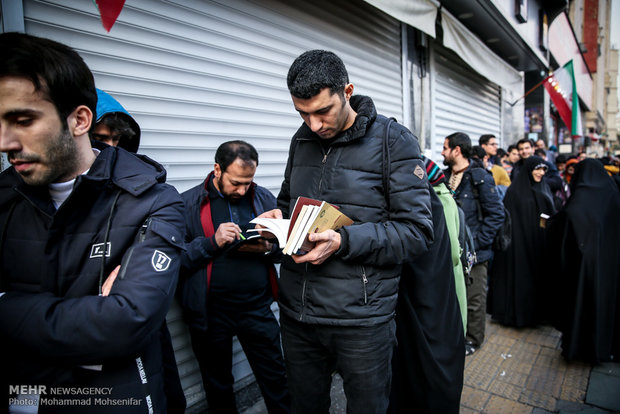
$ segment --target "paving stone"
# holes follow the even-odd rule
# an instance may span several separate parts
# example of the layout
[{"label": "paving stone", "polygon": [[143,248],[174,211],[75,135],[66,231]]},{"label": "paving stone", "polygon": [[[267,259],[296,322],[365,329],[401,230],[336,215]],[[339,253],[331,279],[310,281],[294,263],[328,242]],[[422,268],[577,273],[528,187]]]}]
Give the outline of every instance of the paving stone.
[{"label": "paving stone", "polygon": [[527,404],[533,406],[543,408],[550,411],[554,411],[556,406],[557,399],[551,395],[547,393],[527,389],[522,392],[520,397],[519,402]]},{"label": "paving stone", "polygon": [[620,412],[620,377],[602,374],[599,372],[592,372],[590,378],[588,389],[586,395],[586,403],[590,404],[610,410]]},{"label": "paving stone", "polygon": [[489,392],[493,394],[498,395],[513,401],[519,401],[521,394],[524,389],[522,386],[514,385],[507,382],[496,380],[489,386]]},{"label": "paving stone", "polygon": [[562,384],[563,382],[563,375],[551,369],[535,366],[532,370],[526,383],[526,389],[542,393],[547,394],[553,397],[559,398]]},{"label": "paving stone", "polygon": [[461,406],[463,406],[476,411],[474,412],[481,412],[491,396],[488,392],[476,389],[465,385],[462,392],[461,397]]},{"label": "paving stone", "polygon": [[609,362],[607,363],[602,363],[594,366],[592,369],[593,372],[599,372],[603,374],[615,376],[620,377],[620,363],[615,363]]},{"label": "paving stone", "polygon": [[[528,379],[528,373],[522,373],[512,370],[506,368],[501,370],[498,375],[495,381],[501,382],[505,382],[519,387],[524,388]],[[501,368],[504,368],[503,364]]]},{"label": "paving stone", "polygon": [[560,395],[560,399],[573,402],[578,402],[582,403],[585,399],[586,395],[586,390],[581,388],[565,387],[563,385]]},{"label": "paving stone", "polygon": [[483,413],[490,414],[531,414],[533,410],[533,407],[513,401],[507,399],[502,397],[496,396],[492,396],[484,409]]}]

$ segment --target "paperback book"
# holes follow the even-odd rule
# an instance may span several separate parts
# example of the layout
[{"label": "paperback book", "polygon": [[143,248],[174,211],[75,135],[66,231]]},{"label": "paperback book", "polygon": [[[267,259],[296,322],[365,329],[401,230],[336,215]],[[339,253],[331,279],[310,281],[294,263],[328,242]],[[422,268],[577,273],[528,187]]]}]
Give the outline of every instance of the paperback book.
[{"label": "paperback book", "polygon": [[264,228],[250,229],[246,231],[258,231],[262,233],[270,232],[276,238],[284,254],[291,255],[304,255],[314,247],[314,243],[309,241],[309,234],[322,232],[329,229],[336,230],[344,226],[352,224],[353,221],[332,204],[326,202],[304,197],[298,197],[294,206],[290,219],[256,218],[249,222],[260,225]]}]

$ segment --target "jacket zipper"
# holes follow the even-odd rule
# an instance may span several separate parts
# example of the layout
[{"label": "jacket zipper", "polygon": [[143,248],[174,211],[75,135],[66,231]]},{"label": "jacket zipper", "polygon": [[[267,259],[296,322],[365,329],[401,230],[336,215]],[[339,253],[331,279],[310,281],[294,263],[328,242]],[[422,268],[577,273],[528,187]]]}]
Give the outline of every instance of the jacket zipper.
[{"label": "jacket zipper", "polygon": [[327,151],[326,153],[325,151],[323,158],[321,162],[323,164],[321,172],[321,177],[320,179],[318,189],[320,193],[321,190],[324,173],[324,171],[328,155],[330,154],[332,147],[330,146]]},{"label": "jacket zipper", "polygon": [[[122,261],[121,265],[121,269],[118,275],[119,279],[123,279],[125,275],[126,269],[127,268],[126,264],[129,263],[132,257],[134,249],[135,249],[135,245],[132,245],[129,250],[127,254],[127,259]],[[150,226],[152,218],[150,216],[143,224],[140,229],[138,235],[138,240],[141,244],[146,238],[146,234],[149,226]]]},{"label": "jacket zipper", "polygon": [[367,290],[368,279],[366,276],[365,268],[362,264],[361,268],[362,272],[362,276],[364,300],[364,304],[366,305],[368,301]]}]

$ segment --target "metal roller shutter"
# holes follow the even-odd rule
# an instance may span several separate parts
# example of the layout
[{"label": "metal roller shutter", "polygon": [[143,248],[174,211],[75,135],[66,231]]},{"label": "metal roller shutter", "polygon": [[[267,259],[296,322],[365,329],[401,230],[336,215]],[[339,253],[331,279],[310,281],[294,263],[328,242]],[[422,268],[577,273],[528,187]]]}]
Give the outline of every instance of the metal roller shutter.
[{"label": "metal roller shutter", "polygon": [[319,48],[333,50],[343,58],[358,93],[372,96],[380,112],[403,119],[400,71],[400,27],[398,22],[363,2],[336,1],[298,2],[270,1],[128,0],[110,34],[103,30],[92,2],[75,0],[40,1],[28,0],[24,6],[26,32],[55,39],[74,47],[84,58],[95,74],[97,86],[115,96],[137,120],[144,131],[140,150],[163,164],[168,172],[168,181],[181,192],[198,183],[212,168],[214,151],[221,142],[231,139],[244,139],[256,146],[261,156],[256,181],[276,193],[281,183],[290,137],[301,121],[293,109],[285,82],[286,73],[294,58],[304,50]]},{"label": "metal roller shutter", "polygon": [[455,54],[436,45],[433,49],[431,95],[432,104],[431,131],[432,140],[431,145],[432,156],[433,160],[439,163],[444,160],[441,154],[445,137],[454,132],[463,132],[469,135],[472,141],[472,145],[477,145],[481,134],[494,134],[500,139],[502,130],[501,125],[500,88],[473,71]]},{"label": "metal roller shutter", "polygon": [[[212,167],[215,150],[222,142],[233,139],[245,139],[258,149],[260,161],[255,181],[278,194],[288,153],[290,138],[302,121],[292,106],[286,83],[286,73],[295,56],[309,49],[331,49],[345,61],[356,93],[372,96],[380,113],[403,120],[403,107],[401,73],[400,23],[362,1],[216,0],[128,0],[110,33],[103,29],[93,2],[80,0],[23,0],[26,33],[50,38],[68,44],[80,53],[94,73],[97,86],[113,95],[135,117],[142,129],[140,151],[163,164],[168,172],[168,182],[183,191],[201,182]],[[204,405],[201,379],[179,308],[175,301],[167,317],[190,412]],[[233,372],[237,389],[252,380],[251,370],[239,345],[236,341]]]}]

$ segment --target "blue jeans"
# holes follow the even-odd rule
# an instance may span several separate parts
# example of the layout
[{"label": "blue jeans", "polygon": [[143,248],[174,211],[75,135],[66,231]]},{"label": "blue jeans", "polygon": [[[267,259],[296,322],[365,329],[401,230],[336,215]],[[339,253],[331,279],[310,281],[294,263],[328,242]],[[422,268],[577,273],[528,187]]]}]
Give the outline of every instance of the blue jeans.
[{"label": "blue jeans", "polygon": [[281,328],[283,348],[291,398],[292,413],[298,414],[309,413],[316,414],[323,413],[327,414],[331,405],[330,392],[333,372],[338,372],[343,379],[344,392],[347,399],[347,413],[385,414],[388,407],[392,375],[391,360],[395,342],[395,325],[393,320],[382,324],[370,326],[342,326],[307,324],[299,322],[285,315],[281,315]]}]

